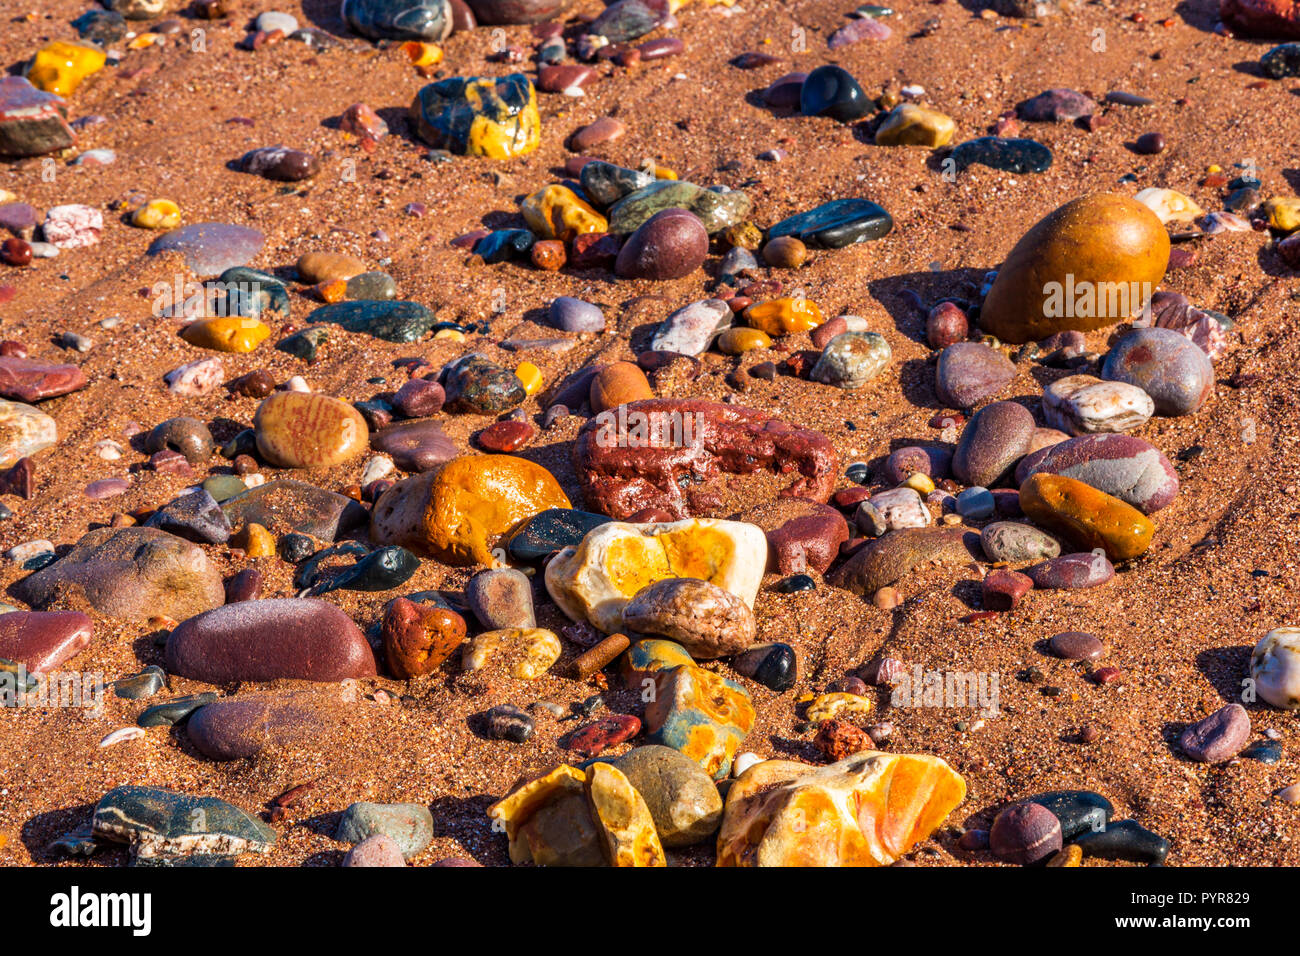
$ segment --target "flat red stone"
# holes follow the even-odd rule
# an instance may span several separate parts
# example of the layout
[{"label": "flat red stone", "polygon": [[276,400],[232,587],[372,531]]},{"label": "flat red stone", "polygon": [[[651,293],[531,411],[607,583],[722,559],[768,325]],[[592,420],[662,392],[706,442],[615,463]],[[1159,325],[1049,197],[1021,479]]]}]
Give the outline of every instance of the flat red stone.
[{"label": "flat red stone", "polygon": [[478,433],[477,440],[478,445],[486,451],[498,453],[510,453],[522,447],[532,438],[536,431],[535,426],[525,421],[509,420],[496,423]]},{"label": "flat red stone", "polygon": [[41,399],[63,395],[84,387],[88,384],[86,377],[78,366],[67,364],[57,365],[11,356],[0,356],[0,396],[7,399],[30,403]]},{"label": "flat red stone", "polygon": [[29,673],[42,673],[50,671],[77,654],[89,644],[93,633],[93,623],[86,614],[75,611],[53,611],[49,612],[13,611],[0,616],[0,656],[25,665]]}]

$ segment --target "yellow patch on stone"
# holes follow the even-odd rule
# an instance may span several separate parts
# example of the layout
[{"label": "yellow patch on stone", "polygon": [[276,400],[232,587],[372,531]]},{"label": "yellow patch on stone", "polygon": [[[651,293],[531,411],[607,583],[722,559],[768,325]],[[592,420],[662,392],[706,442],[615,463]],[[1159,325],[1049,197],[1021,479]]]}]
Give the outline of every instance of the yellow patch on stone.
[{"label": "yellow patch on stone", "polygon": [[745,309],[742,317],[747,324],[773,337],[811,330],[821,325],[825,320],[820,307],[812,300],[801,297],[787,297],[754,304]]},{"label": "yellow patch on stone", "polygon": [[553,183],[527,196],[521,204],[521,211],[528,226],[537,236],[544,240],[555,239],[567,241],[580,234],[608,231],[608,220],[582,199],[569,188]]},{"label": "yellow patch on stone", "polygon": [[257,318],[242,316],[223,316],[199,320],[188,325],[180,333],[184,340],[195,346],[222,352],[237,353],[251,352],[270,335],[271,329]]},{"label": "yellow patch on stone", "polygon": [[474,671],[486,668],[494,659],[508,663],[511,676],[521,680],[531,680],[540,677],[557,661],[562,651],[559,639],[552,631],[539,628],[506,628],[485,632],[476,636],[463,650],[463,665],[466,670]]},{"label": "yellow patch on stone", "polygon": [[27,72],[27,80],[43,91],[69,97],[85,78],[101,70],[106,62],[106,53],[98,48],[62,41],[52,41],[37,52]]}]

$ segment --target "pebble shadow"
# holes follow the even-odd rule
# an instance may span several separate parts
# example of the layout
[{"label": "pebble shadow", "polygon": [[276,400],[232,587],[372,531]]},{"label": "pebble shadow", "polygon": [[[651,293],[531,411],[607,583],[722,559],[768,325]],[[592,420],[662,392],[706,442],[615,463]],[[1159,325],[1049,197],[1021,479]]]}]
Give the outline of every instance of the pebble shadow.
[{"label": "pebble shadow", "polygon": [[1198,654],[1196,660],[1197,667],[1226,703],[1241,702],[1243,674],[1249,674],[1249,663],[1252,647],[1245,645],[1217,648],[1210,648]]}]

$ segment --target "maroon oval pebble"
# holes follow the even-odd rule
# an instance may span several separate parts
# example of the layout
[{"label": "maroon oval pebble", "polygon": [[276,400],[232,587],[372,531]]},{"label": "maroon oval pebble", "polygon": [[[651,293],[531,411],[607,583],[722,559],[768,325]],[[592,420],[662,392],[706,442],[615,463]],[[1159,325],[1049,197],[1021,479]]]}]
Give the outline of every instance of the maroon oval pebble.
[{"label": "maroon oval pebble", "polygon": [[215,760],[232,760],[256,756],[264,749],[303,743],[320,737],[326,707],[324,700],[309,691],[279,695],[268,694],[240,695],[211,703],[199,709],[188,721],[186,727],[189,738],[202,753]]},{"label": "maroon oval pebble", "polygon": [[166,647],[166,670],[176,675],[214,683],[292,679],[327,682],[375,676],[377,672],[373,654],[361,631],[346,613],[330,603],[315,599],[290,598],[240,602],[216,608],[183,621],[169,636]]},{"label": "maroon oval pebble", "polygon": [[663,210],[651,217],[631,235],[618,254],[615,265],[616,274],[621,277],[660,280],[677,279],[692,273],[702,265],[708,251],[709,239],[703,223],[689,211],[675,208]]},{"label": "maroon oval pebble", "polygon": [[510,453],[522,447],[532,438],[536,431],[532,423],[516,420],[509,420],[496,423],[482,430],[477,437],[478,444],[485,451],[500,453]]},{"label": "maroon oval pebble", "polygon": [[989,844],[995,855],[1005,861],[1022,865],[1031,865],[1053,855],[1061,849],[1063,842],[1060,821],[1050,810],[1036,803],[1026,802],[1013,805],[999,812],[989,832]]},{"label": "maroon oval pebble", "polygon": [[445,401],[445,388],[434,380],[414,377],[398,389],[392,401],[393,408],[406,418],[418,418],[430,416],[440,411]]},{"label": "maroon oval pebble", "polygon": [[1114,576],[1114,567],[1104,554],[1085,552],[1064,555],[1032,566],[1024,571],[1033,581],[1037,589],[1080,589],[1098,586],[1107,582]]},{"label": "maroon oval pebble", "polygon": [[118,477],[97,480],[87,485],[84,490],[84,495],[93,500],[101,500],[121,495],[129,490],[130,484],[126,478]]},{"label": "maroon oval pebble", "polygon": [[1104,655],[1105,647],[1101,640],[1091,633],[1074,631],[1055,634],[1049,641],[1049,648],[1059,657],[1069,660],[1095,660]]},{"label": "maroon oval pebble", "polygon": [[966,313],[953,303],[945,302],[937,305],[929,312],[927,319],[927,340],[932,348],[941,349],[965,340],[969,333],[969,321]]}]

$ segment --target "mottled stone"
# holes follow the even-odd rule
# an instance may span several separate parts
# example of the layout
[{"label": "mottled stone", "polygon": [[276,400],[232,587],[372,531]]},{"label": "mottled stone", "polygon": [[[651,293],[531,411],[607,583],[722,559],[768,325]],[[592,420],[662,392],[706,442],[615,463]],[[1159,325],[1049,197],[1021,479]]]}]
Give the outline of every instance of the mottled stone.
[{"label": "mottled stone", "polygon": [[1016,468],[1016,481],[1022,483],[1035,473],[1055,474],[1075,479],[1129,504],[1148,515],[1168,505],[1178,495],[1179,485],[1176,471],[1166,456],[1144,440],[1121,434],[1098,434],[1073,438],[1026,455]]},{"label": "mottled stone", "polygon": [[915,568],[926,563],[965,563],[983,556],[978,533],[965,529],[964,528],[907,528],[891,532],[859,549],[828,577],[830,583],[868,598],[881,588],[895,583]]},{"label": "mottled stone", "polygon": [[754,641],[757,626],[753,612],[743,600],[722,588],[703,580],[691,578],[669,578],[649,585],[637,592],[621,611],[624,626],[639,633],[664,636],[684,646],[694,659],[705,659],[729,656],[746,648]]},{"label": "mottled stone", "polygon": [[213,858],[231,858],[246,852],[269,853],[278,836],[270,827],[232,804],[214,797],[195,797],[155,787],[123,786],[108,792],[95,807],[91,826],[95,838],[106,842],[130,844],[135,862],[161,864],[193,856]]},{"label": "mottled stone", "polygon": [[1188,415],[1198,411],[1213,390],[1215,377],[1209,356],[1184,335],[1168,328],[1153,327],[1133,330],[1121,337],[1104,359],[1101,373],[1103,378],[1136,386],[1150,396],[1157,414],[1165,416]]},{"label": "mottled stone", "polygon": [[949,156],[959,173],[974,165],[981,165],[1001,171],[1018,174],[1043,173],[1052,166],[1053,154],[1048,147],[1032,139],[1006,138],[987,136],[964,142],[955,147]]},{"label": "mottled stone", "polygon": [[646,803],[661,841],[665,847],[684,847],[702,842],[716,832],[721,820],[723,805],[717,786],[696,762],[671,748],[658,745],[647,745],[636,748],[609,762],[624,774]]},{"label": "mottled stone", "polygon": [[1150,545],[1155,526],[1141,512],[1124,502],[1074,479],[1057,475],[1038,474],[1030,477],[1020,487],[1020,503],[1027,517],[1085,549],[1103,549],[1110,561],[1125,560],[1140,556]]},{"label": "mottled stone", "polygon": [[327,698],[310,692],[295,692],[284,694],[241,694],[208,704],[196,711],[185,725],[189,739],[199,751],[213,760],[224,761],[255,757],[264,750],[290,747],[311,749],[312,743],[320,741],[330,721],[331,709]]},{"label": "mottled stone", "polygon": [[699,355],[708,348],[716,333],[732,325],[733,313],[725,301],[718,299],[707,299],[686,305],[670,314],[659,327],[651,341],[651,349],[687,355]]},{"label": "mottled stone", "polygon": [[427,333],[437,320],[436,314],[420,303],[401,300],[360,300],[335,303],[316,309],[307,316],[307,322],[337,324],[348,332],[363,333],[391,342],[404,343],[417,341]]},{"label": "mottled stone", "polygon": [[1095,587],[1107,583],[1114,575],[1114,568],[1104,554],[1085,552],[1067,554],[1039,563],[1024,570],[1033,581],[1036,588],[1045,589],[1078,589]]},{"label": "mottled stone", "polygon": [[142,621],[158,614],[180,620],[221,605],[225,598],[220,574],[198,546],[162,531],[148,528],[100,528],[87,533],[60,560],[16,583],[13,593],[32,607],[46,608],[83,601],[107,617]]},{"label": "mottled stone", "polygon": [[417,94],[410,107],[410,114],[421,138],[436,148],[445,148],[459,154],[501,159],[524,155],[536,149],[540,141],[540,118],[536,103],[536,93],[530,80],[521,72],[501,77],[451,77],[423,87]]},{"label": "mottled stone", "polygon": [[416,40],[438,41],[446,38],[452,30],[452,10],[449,0],[343,0],[341,15],[347,27],[354,32],[371,39]]},{"label": "mottled stone", "polygon": [[199,277],[217,276],[235,267],[246,265],[261,249],[265,242],[265,236],[256,229],[227,223],[205,222],[186,225],[163,234],[152,242],[148,250],[148,255],[158,255],[168,252],[177,252],[183,255],[187,267]]},{"label": "mottled stone", "polygon": [[19,461],[56,444],[58,438],[56,421],[30,405],[0,399],[0,468],[7,468],[14,465]]},{"label": "mottled stone", "polygon": [[86,386],[88,382],[82,370],[77,366],[69,364],[54,364],[11,356],[0,356],[0,398],[29,403],[66,394]]},{"label": "mottled stone", "polygon": [[431,470],[456,457],[461,452],[454,441],[445,434],[439,421],[433,419],[419,419],[392,425],[377,431],[370,437],[370,447],[374,450],[389,455],[397,467],[408,472],[423,472]]},{"label": "mottled stone", "polygon": [[880,205],[868,200],[852,198],[833,200],[806,212],[782,220],[767,229],[767,240],[783,236],[794,236],[813,248],[840,248],[852,244],[881,238],[892,229],[893,219]]},{"label": "mottled stone", "polygon": [[845,389],[857,389],[871,381],[887,368],[892,358],[892,351],[885,337],[875,332],[850,332],[836,335],[825,347],[809,374],[811,380]]},{"label": "mottled stone", "polygon": [[404,857],[410,859],[430,844],[434,835],[433,815],[425,804],[407,803],[386,804],[359,802],[351,805],[343,812],[335,832],[335,839],[345,843],[358,844],[373,836],[381,834],[394,839]]},{"label": "mottled stone", "polygon": [[1138,428],[1149,420],[1154,411],[1154,403],[1151,397],[1138,386],[1118,381],[1104,381],[1089,375],[1071,375],[1057,380],[1045,389],[1042,404],[1044,418],[1049,425],[1073,435],[1092,433],[1118,433]]},{"label": "mottled stone", "polygon": [[1053,537],[1027,524],[1003,521],[989,524],[981,530],[981,544],[989,560],[996,562],[1020,563],[1058,557],[1061,552],[1060,543]]},{"label": "mottled stone", "polygon": [[299,532],[329,542],[365,523],[367,516],[365,509],[354,499],[299,481],[288,479],[277,479],[247,490],[224,501],[222,507],[232,528],[239,529],[252,522],[267,528]]}]

